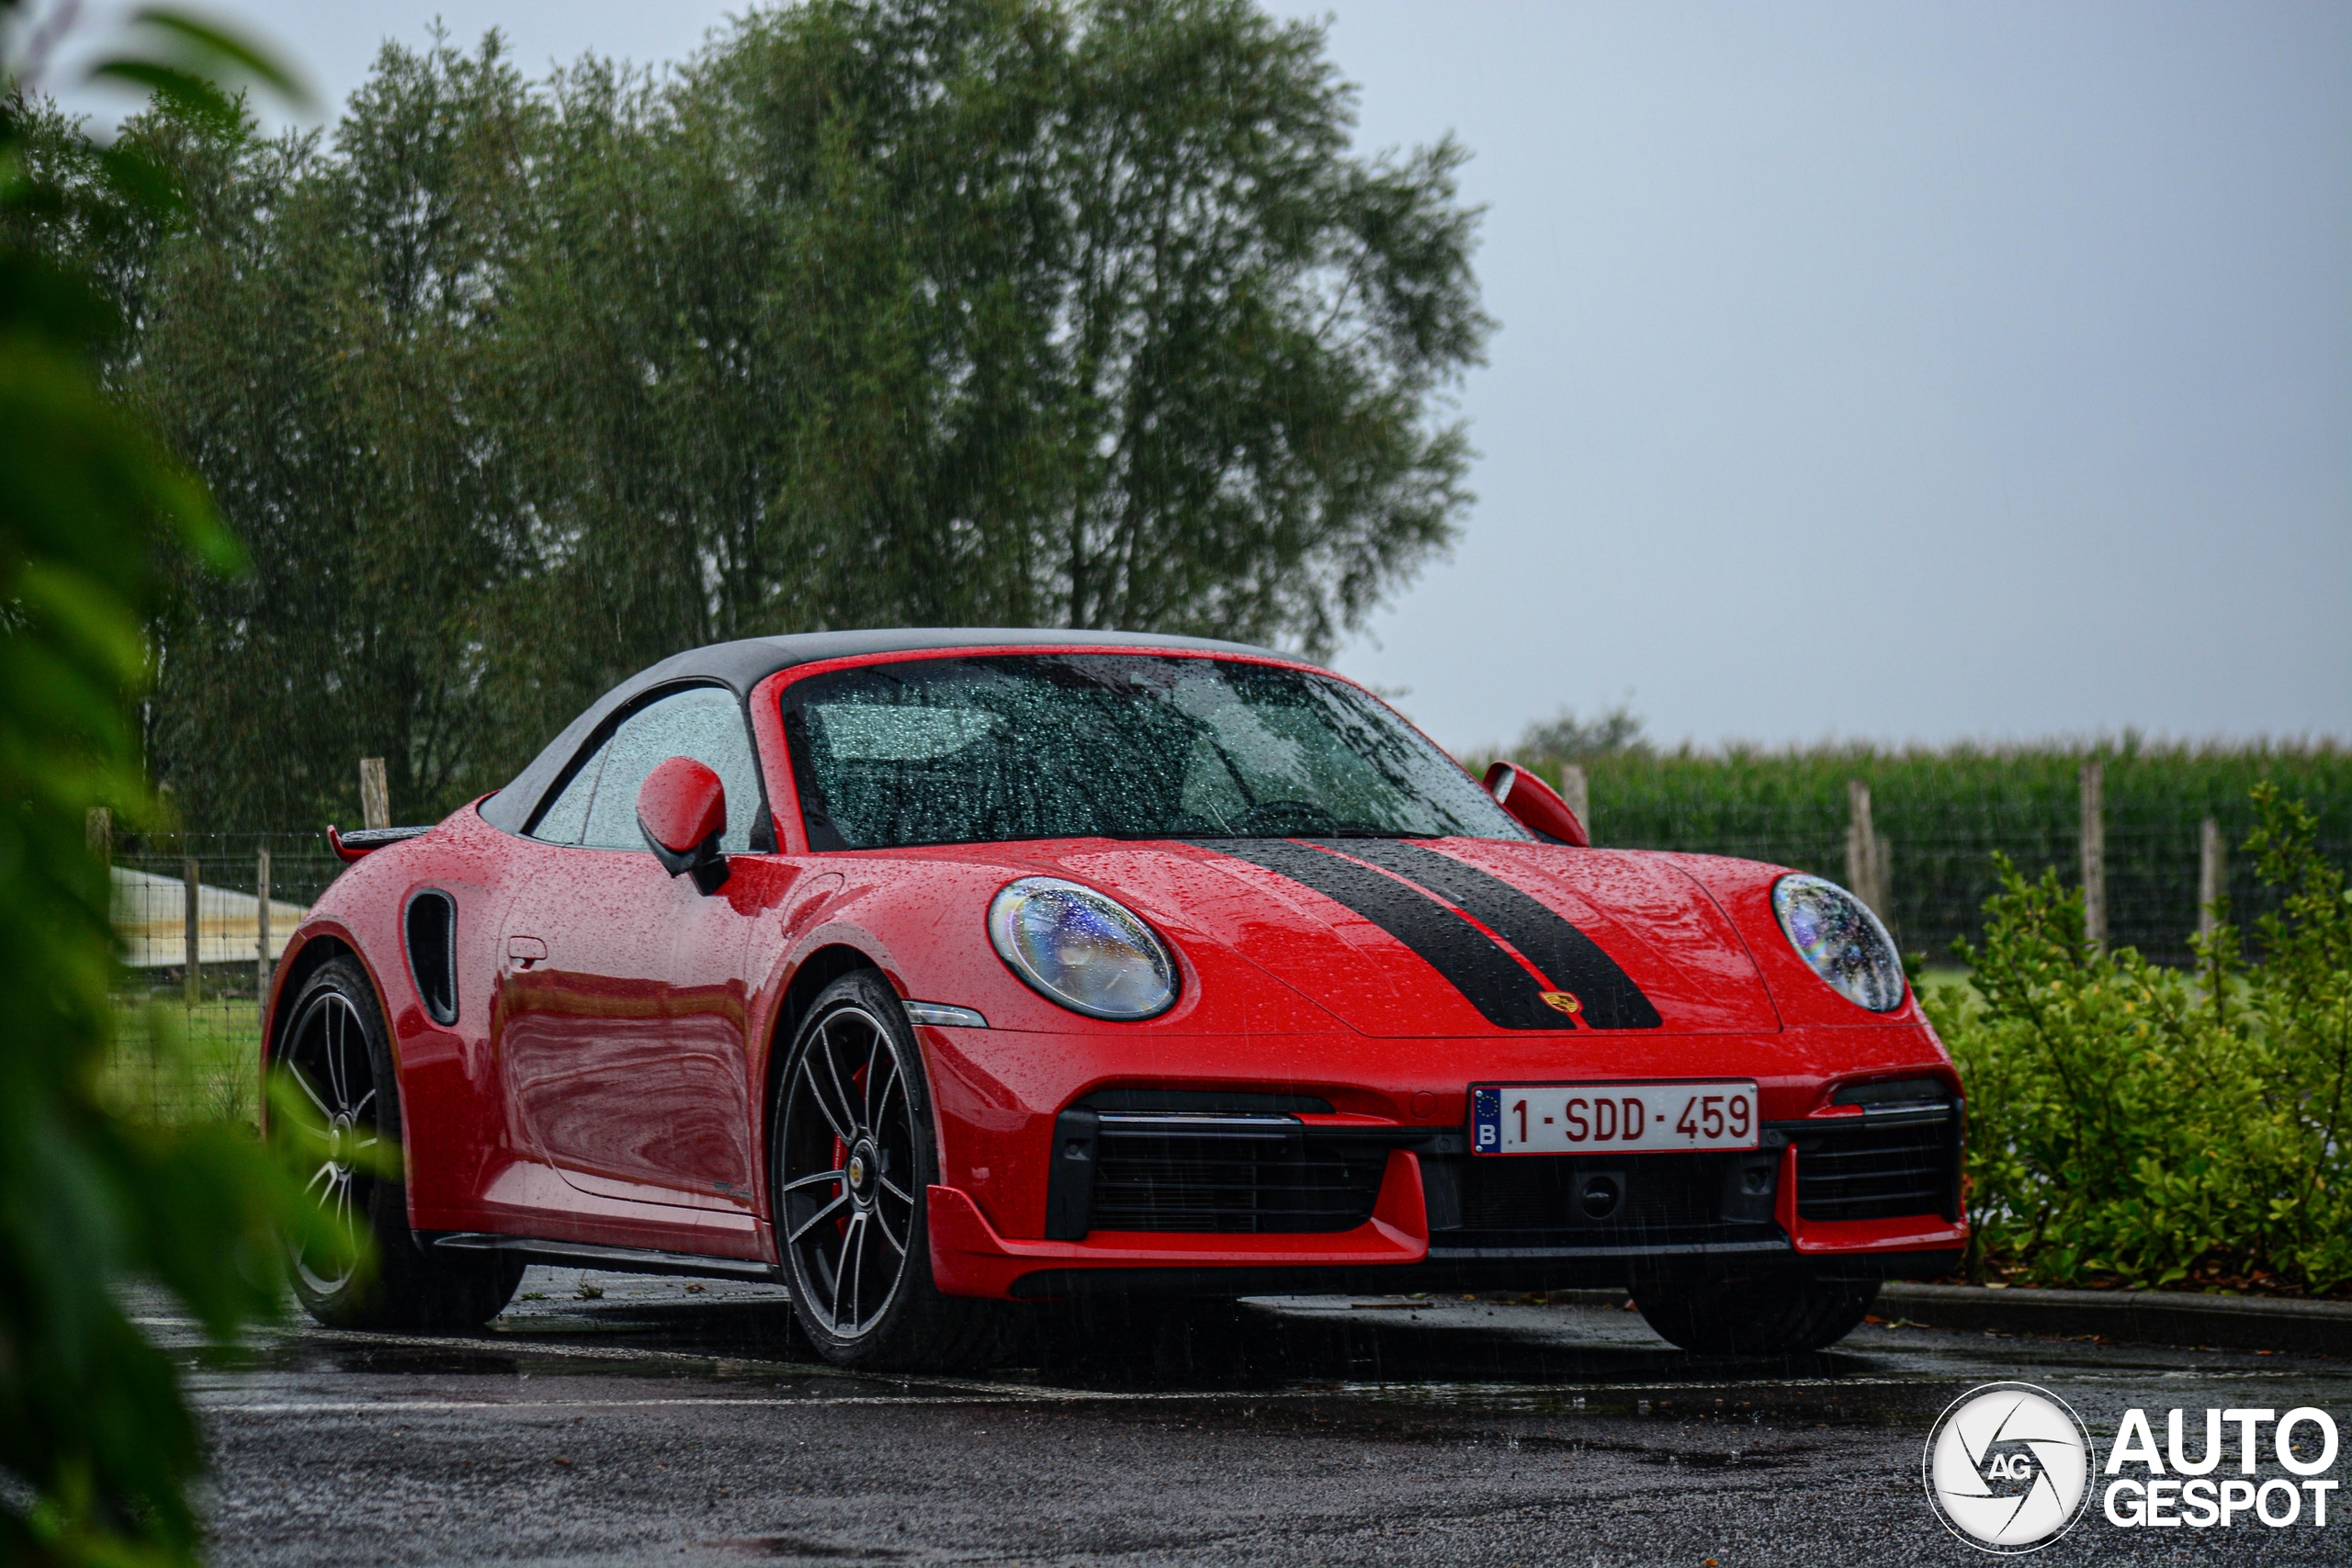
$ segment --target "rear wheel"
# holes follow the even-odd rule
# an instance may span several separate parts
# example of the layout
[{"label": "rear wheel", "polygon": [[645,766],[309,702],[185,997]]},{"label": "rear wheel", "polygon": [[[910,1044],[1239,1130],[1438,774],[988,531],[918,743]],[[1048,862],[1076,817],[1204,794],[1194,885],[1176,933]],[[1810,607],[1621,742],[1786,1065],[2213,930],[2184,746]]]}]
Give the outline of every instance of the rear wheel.
[{"label": "rear wheel", "polygon": [[797,1320],[822,1356],[838,1365],[882,1370],[967,1369],[989,1363],[1002,1355],[1005,1318],[1000,1303],[942,1295],[932,1282],[927,1231],[927,1190],[939,1177],[923,1066],[899,997],[877,973],[859,970],[837,980],[819,996],[790,1049],[771,1116],[771,1210]]},{"label": "rear wheel", "polygon": [[275,1116],[272,1130],[300,1163],[309,1196],[331,1224],[357,1240],[356,1259],[319,1256],[297,1244],[289,1245],[291,1283],[307,1311],[322,1324],[337,1327],[435,1332],[474,1330],[498,1314],[511,1299],[525,1266],[519,1258],[500,1254],[441,1255],[424,1250],[408,1224],[405,1188],[396,1173],[402,1135],[398,1085],[374,988],[356,959],[338,955],[307,980],[290,1010],[277,1063],[304,1100],[307,1116]]},{"label": "rear wheel", "polygon": [[1736,1280],[1671,1277],[1634,1283],[1634,1303],[1653,1329],[1674,1345],[1696,1354],[1780,1355],[1821,1349],[1841,1339],[1860,1322],[1880,1291],[1877,1281],[1824,1280],[1791,1271]]}]

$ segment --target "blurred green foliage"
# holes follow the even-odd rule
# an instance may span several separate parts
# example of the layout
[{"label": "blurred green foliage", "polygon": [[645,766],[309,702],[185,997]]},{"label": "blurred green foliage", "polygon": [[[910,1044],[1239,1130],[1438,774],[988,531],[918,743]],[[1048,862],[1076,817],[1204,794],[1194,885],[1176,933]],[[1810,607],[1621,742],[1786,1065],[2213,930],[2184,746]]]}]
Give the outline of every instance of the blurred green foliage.
[{"label": "blurred green foliage", "polygon": [[[86,811],[100,805],[134,822],[150,809],[139,748],[138,707],[151,675],[147,628],[164,605],[166,575],[186,561],[213,572],[237,566],[241,554],[201,491],[99,386],[98,365],[123,342],[124,322],[76,254],[170,220],[175,189],[167,171],[135,147],[100,147],[39,116],[12,88],[0,97],[0,992],[9,998],[9,1027],[0,1033],[0,1562],[124,1563],[188,1561],[199,1536],[185,1491],[203,1455],[170,1363],[127,1318],[120,1290],[136,1282],[166,1290],[215,1337],[277,1306],[276,1224],[303,1224],[284,1181],[248,1132],[220,1125],[165,1126],[126,1114],[101,1089],[111,1021],[107,872],[86,844]],[[231,125],[236,114],[215,78],[271,72],[236,40],[170,14],[142,13],[131,49],[101,65],[101,73],[153,91],[184,122]],[[47,177],[24,154],[36,128],[51,160],[67,159],[85,176],[68,185]],[[0,0],[0,28],[16,20],[13,0]]]},{"label": "blurred green foliage", "polygon": [[2318,852],[2313,814],[2266,784],[2251,794],[2256,823],[2244,846],[2278,904],[2260,922],[2265,962],[2244,964],[2236,929],[2225,923],[2198,943],[2196,970],[2157,967],[2129,948],[2101,952],[2085,938],[2081,897],[2050,874],[2030,881],[2003,858],[1982,947],[1965,947],[1973,987],[1931,987],[1927,1002],[1968,1087],[1971,1272],[2044,1284],[2199,1285],[2326,1292],[2352,1284],[2352,1149],[2345,1146],[2352,1054],[2352,905],[2341,869]]},{"label": "blurred green foliage", "polygon": [[735,636],[873,625],[1060,625],[1200,632],[1325,649],[1453,536],[1470,453],[1442,394],[1478,355],[1487,329],[1470,265],[1477,214],[1456,199],[1456,146],[1369,157],[1352,152],[1353,93],[1327,57],[1322,25],[1274,19],[1246,0],[820,0],[746,13],[677,72],[650,78],[592,58],[530,83],[498,46],[386,50],[329,131],[256,142],[186,114],[152,115],[126,135],[181,180],[187,216],[87,239],[133,331],[107,373],[209,487],[254,560],[240,580],[184,573],[155,626],[161,670],[144,739],[192,829],[280,828],[352,815],[357,757],[387,758],[396,817],[424,821],[500,783],[612,682],[678,649]]}]

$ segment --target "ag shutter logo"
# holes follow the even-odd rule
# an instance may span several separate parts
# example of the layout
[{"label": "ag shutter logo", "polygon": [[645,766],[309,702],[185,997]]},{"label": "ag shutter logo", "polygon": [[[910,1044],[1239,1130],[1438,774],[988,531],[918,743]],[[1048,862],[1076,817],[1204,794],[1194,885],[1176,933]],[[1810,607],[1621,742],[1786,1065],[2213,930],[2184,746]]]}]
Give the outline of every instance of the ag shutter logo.
[{"label": "ag shutter logo", "polygon": [[2087,1431],[2068,1405],[2042,1388],[2020,1382],[1996,1382],[1971,1389],[1947,1408],[1930,1431],[1923,1457],[1923,1479],[1930,1501],[1946,1528],[1973,1546],[1999,1554],[2029,1553],[2061,1537],[2081,1517],[2087,1501],[2090,1450]]}]

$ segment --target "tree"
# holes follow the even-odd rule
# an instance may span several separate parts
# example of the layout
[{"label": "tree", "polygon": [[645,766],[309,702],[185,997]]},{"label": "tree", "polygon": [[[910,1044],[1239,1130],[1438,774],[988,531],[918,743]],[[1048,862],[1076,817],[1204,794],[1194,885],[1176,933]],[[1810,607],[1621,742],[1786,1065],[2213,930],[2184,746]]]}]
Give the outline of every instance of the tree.
[{"label": "tree", "polygon": [[251,553],[251,570],[235,579],[182,570],[159,628],[161,675],[144,734],[150,763],[193,822],[216,826],[315,821],[349,791],[357,756],[386,756],[394,798],[411,806],[462,796],[498,716],[486,693],[488,610],[521,553],[503,443],[478,403],[501,330],[498,296],[527,206],[514,170],[529,109],[517,75],[491,50],[471,60],[388,51],[337,126],[332,157],[309,135],[260,145],[151,117],[130,136],[179,170],[189,190],[187,220],[155,247],[144,322],[116,380],[209,484]]},{"label": "tree", "polygon": [[1470,453],[1438,398],[1478,355],[1487,330],[1470,265],[1476,215],[1457,203],[1451,141],[1399,158],[1351,154],[1352,92],[1326,59],[1319,27],[1272,21],[1243,0],[820,0],[748,16],[676,75],[658,81],[591,60],[526,87],[498,50],[387,50],[332,136],[220,154],[186,143],[170,155],[219,173],[186,230],[152,248],[141,333],[119,378],[214,486],[257,561],[241,584],[194,583],[169,617],[152,756],[195,820],[257,826],[347,807],[354,757],[387,755],[403,816],[498,784],[590,695],[659,656],[718,637],[876,624],[1055,625],[1203,632],[1324,651],[1453,535]]},{"label": "tree", "polygon": [[1642,720],[1622,703],[1589,719],[1579,719],[1573,710],[1564,708],[1551,720],[1532,723],[1523,731],[1516,750],[1520,755],[1555,764],[1566,762],[1584,763],[1592,760],[1631,752],[1646,754],[1649,749]]},{"label": "tree", "polygon": [[[1078,6],[822,4],[755,15],[698,62],[660,108],[672,122],[640,145],[671,168],[632,185],[677,192],[679,220],[644,224],[634,246],[598,244],[579,207],[535,231],[565,239],[535,274],[563,326],[536,340],[643,352],[622,378],[642,386],[647,425],[669,423],[681,480],[708,460],[731,481],[671,491],[711,590],[713,634],[906,619],[1195,630],[1327,649],[1451,532],[1467,458],[1460,426],[1431,420],[1431,395],[1476,358],[1486,330],[1468,263],[1476,216],[1453,204],[1459,151],[1448,142],[1398,163],[1351,158],[1351,93],[1324,59],[1319,28],[1275,23],[1244,3],[1098,3]],[[646,299],[675,325],[619,334],[607,329],[613,299]],[[621,209],[605,163],[592,175],[597,214]]]}]

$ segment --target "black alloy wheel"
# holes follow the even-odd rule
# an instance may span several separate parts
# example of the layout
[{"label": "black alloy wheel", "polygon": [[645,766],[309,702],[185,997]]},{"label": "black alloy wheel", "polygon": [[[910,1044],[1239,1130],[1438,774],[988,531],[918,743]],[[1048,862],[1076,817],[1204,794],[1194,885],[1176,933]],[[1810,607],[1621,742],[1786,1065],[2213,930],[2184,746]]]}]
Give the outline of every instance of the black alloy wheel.
[{"label": "black alloy wheel", "polygon": [[796,1276],[813,1287],[809,1306],[833,1335],[854,1340],[870,1333],[897,1296],[910,1254],[914,1215],[912,1132],[906,1073],[893,1032],[865,1006],[853,1000],[820,1016],[797,1054],[785,1092],[785,1165],[779,1188],[784,1245],[792,1250]]},{"label": "black alloy wheel", "polygon": [[312,970],[286,1010],[275,1063],[299,1093],[300,1105],[271,1117],[271,1131],[307,1177],[307,1193],[327,1222],[356,1243],[348,1258],[316,1257],[297,1242],[288,1242],[290,1283],[310,1315],[331,1327],[456,1333],[478,1329],[510,1302],[526,1265],[517,1253],[455,1253],[427,1248],[409,1225],[405,1186],[397,1164],[402,1142],[399,1086],[381,1009],[367,973],[355,957],[340,953]]},{"label": "black alloy wheel", "polygon": [[[290,1126],[301,1167],[309,1171],[303,1193],[317,1204],[324,1218],[356,1243],[381,1156],[378,1111],[379,1097],[364,1022],[352,998],[338,987],[311,988],[288,1032],[281,1059],[289,1078],[315,1111],[316,1120]],[[348,1288],[355,1273],[356,1253],[327,1259],[313,1258],[298,1241],[289,1246],[291,1264],[306,1298],[329,1298]]]},{"label": "black alloy wheel", "polygon": [[808,1010],[778,1082],[773,1121],[771,1212],[797,1317],[822,1355],[841,1365],[894,1369],[982,1366],[1001,1353],[1001,1314],[994,1303],[942,1295],[932,1283],[925,1209],[927,1189],[938,1177],[922,1062],[899,998],[878,973],[858,970],[832,983]]}]

